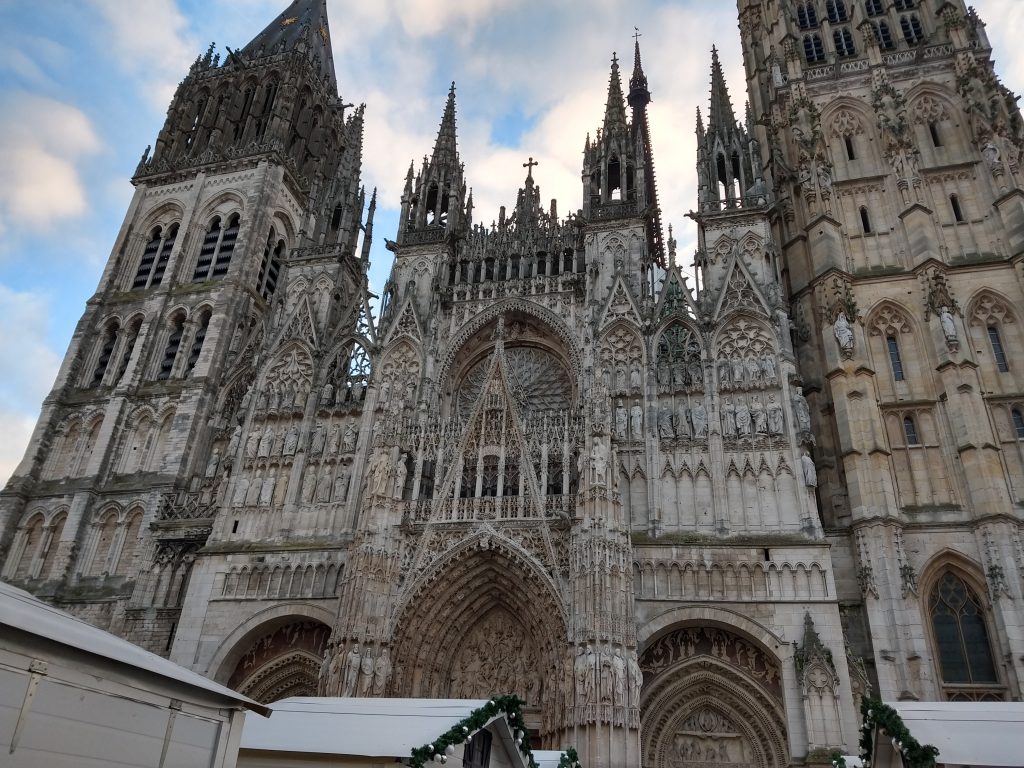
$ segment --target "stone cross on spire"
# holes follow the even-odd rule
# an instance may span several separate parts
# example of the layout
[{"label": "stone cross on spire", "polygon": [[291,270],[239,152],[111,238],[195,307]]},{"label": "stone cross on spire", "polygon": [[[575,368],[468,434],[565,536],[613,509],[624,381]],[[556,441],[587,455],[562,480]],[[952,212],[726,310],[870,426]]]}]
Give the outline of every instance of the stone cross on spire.
[{"label": "stone cross on spire", "polygon": [[530,156],[528,162],[523,163],[523,167],[528,167],[528,179],[532,179],[532,167],[539,165],[539,161],[536,161]]}]

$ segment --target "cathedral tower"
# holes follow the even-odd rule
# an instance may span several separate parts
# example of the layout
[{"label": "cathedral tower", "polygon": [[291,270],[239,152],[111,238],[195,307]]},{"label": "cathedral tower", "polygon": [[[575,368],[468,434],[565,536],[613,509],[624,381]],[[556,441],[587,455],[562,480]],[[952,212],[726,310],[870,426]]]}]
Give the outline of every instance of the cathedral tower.
[{"label": "cathedral tower", "polygon": [[752,114],[774,200],[772,226],[794,319],[793,337],[812,420],[823,520],[842,570],[836,573],[852,652],[863,657],[883,699],[984,700],[1020,698],[1021,662],[1021,501],[1024,482],[1022,395],[1020,310],[1023,305],[1021,153],[1024,131],[1015,97],[996,78],[984,24],[962,1],[882,0],[766,3],[742,0],[738,4]]}]

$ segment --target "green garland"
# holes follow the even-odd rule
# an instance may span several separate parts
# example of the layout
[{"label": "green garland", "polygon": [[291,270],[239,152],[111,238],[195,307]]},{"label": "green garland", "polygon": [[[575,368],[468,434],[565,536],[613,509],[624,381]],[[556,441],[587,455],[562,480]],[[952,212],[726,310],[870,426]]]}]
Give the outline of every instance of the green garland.
[{"label": "green garland", "polygon": [[462,744],[474,733],[478,731],[498,715],[505,714],[514,732],[518,731],[521,736],[517,736],[517,743],[530,768],[537,768],[530,745],[530,738],[522,713],[523,701],[513,694],[494,698],[461,721],[431,743],[412,750],[412,759],[410,765],[414,768],[422,768],[429,762],[433,760],[435,755],[439,755],[441,763],[447,762],[447,749]]},{"label": "green garland", "polygon": [[[865,768],[871,768],[871,757],[874,753],[874,736],[877,729],[880,735],[891,738],[902,755],[904,768],[934,768],[939,750],[931,745],[922,745],[912,736],[896,710],[878,700],[865,698],[861,706],[862,721],[860,743],[860,754]],[[846,768],[846,762],[842,753],[836,752],[832,754],[832,764],[834,768]]]},{"label": "green garland", "polygon": [[561,756],[558,764],[558,768],[580,768],[579,758],[575,748],[569,747]]}]

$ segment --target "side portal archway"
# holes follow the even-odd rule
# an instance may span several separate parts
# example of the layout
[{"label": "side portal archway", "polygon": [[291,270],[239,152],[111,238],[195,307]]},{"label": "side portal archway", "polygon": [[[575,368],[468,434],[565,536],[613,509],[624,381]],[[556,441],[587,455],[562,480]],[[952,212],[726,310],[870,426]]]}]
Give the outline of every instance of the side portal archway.
[{"label": "side portal archway", "polygon": [[290,617],[290,620],[280,620],[270,622],[240,642],[235,655],[241,654],[227,682],[228,686],[257,701],[267,704],[293,696],[318,696],[318,680],[331,629],[319,621],[302,617]]}]

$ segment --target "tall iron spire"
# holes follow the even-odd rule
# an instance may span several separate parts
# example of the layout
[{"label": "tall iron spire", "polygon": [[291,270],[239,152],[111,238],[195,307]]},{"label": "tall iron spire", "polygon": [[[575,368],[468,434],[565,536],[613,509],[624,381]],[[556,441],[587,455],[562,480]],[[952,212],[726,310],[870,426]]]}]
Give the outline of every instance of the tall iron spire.
[{"label": "tall iron spire", "polygon": [[630,87],[628,99],[629,104],[635,111],[641,104],[644,106],[651,101],[651,95],[648,89],[648,81],[642,67],[639,39],[640,34],[638,28],[635,37],[634,66],[632,75],[629,82]]},{"label": "tall iron spire", "polygon": [[731,130],[735,127],[736,122],[720,61],[717,48],[713,46],[712,51],[710,106],[708,122],[708,131],[712,133]]},{"label": "tall iron spire", "polygon": [[292,0],[289,6],[260,33],[239,52],[242,58],[255,58],[288,51],[298,51],[306,54],[323,81],[336,93],[337,86],[329,28],[326,0]]}]

